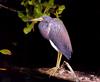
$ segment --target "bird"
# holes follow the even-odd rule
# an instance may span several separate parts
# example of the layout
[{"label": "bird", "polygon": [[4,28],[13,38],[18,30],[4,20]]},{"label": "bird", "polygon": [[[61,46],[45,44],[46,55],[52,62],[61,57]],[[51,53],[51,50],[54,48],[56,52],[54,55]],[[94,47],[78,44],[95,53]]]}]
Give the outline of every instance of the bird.
[{"label": "bird", "polygon": [[[62,55],[62,53],[65,57],[66,58],[69,60],[71,57],[72,52],[73,52],[70,38],[67,30],[63,22],[58,18],[53,18],[49,16],[41,16],[41,17],[29,20],[32,21],[40,21],[38,25],[39,30],[42,36],[49,41],[51,45],[58,53],[57,62],[56,61],[56,66],[48,70],[48,73],[49,71],[51,75],[55,74],[60,67],[60,66]],[[70,71],[75,75],[73,70],[71,66],[67,63],[67,65]]]}]

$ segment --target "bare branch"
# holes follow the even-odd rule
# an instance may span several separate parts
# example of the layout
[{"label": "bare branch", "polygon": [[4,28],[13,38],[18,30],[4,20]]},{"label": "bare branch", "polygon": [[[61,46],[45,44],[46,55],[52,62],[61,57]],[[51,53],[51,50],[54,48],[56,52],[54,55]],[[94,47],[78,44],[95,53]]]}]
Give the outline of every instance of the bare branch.
[{"label": "bare branch", "polygon": [[0,7],[1,7],[14,12],[19,12],[17,10],[10,8],[1,4],[0,3]]}]

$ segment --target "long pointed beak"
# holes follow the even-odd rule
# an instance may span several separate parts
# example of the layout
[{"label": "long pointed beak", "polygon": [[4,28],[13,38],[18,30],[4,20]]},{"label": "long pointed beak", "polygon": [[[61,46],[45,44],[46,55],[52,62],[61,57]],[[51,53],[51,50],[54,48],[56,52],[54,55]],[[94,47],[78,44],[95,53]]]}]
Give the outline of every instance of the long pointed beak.
[{"label": "long pointed beak", "polygon": [[45,20],[41,17],[39,18],[37,18],[29,20],[27,21],[40,21]]}]

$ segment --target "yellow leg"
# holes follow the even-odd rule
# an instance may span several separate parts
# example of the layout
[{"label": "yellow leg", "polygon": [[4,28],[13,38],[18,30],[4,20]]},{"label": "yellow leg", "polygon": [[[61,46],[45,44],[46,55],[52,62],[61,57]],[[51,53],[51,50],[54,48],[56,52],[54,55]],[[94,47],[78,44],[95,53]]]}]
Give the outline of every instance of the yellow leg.
[{"label": "yellow leg", "polygon": [[62,57],[62,53],[60,52],[58,52],[57,62],[56,63],[56,67],[59,68],[60,66],[61,59]]},{"label": "yellow leg", "polygon": [[50,74],[50,76],[54,76],[57,71],[60,67],[61,57],[62,59],[62,54],[63,53],[59,52],[58,53],[57,59],[56,66],[48,70],[48,71],[46,72]]}]

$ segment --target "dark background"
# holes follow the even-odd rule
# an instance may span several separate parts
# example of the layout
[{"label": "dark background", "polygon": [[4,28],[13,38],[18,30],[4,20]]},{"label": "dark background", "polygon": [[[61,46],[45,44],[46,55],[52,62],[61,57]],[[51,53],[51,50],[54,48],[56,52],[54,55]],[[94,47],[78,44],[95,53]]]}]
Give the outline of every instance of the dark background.
[{"label": "dark background", "polygon": [[[61,18],[67,28],[72,43],[73,51],[72,57],[70,61],[69,62],[74,69],[77,70],[85,70],[94,71],[98,72],[100,67],[100,61],[99,57],[100,53],[99,51],[100,41],[99,33],[100,35],[99,29],[98,29],[100,25],[99,24],[99,20],[97,20],[100,16],[99,4],[95,4],[95,2],[84,1],[76,0],[61,0],[63,1],[58,3],[65,4],[66,6],[66,10],[64,10],[64,11]],[[6,48],[11,50],[13,54],[11,55],[13,56],[5,56],[1,54],[0,55],[0,61],[1,65],[5,65],[8,63],[9,65],[31,67],[45,67],[49,66],[50,67],[55,66],[57,53],[51,46],[48,41],[43,38],[40,34],[38,28],[36,27],[34,32],[28,33],[30,34],[26,35],[23,33],[24,23],[20,20],[22,19],[18,18],[17,13],[13,12],[3,8],[0,8],[0,49]],[[7,0],[0,0],[0,3],[7,6],[17,10],[19,10],[24,9],[20,6],[20,1],[16,0],[11,0],[13,1]],[[63,59],[67,61],[64,56]],[[7,62],[6,64],[4,63]]]}]

